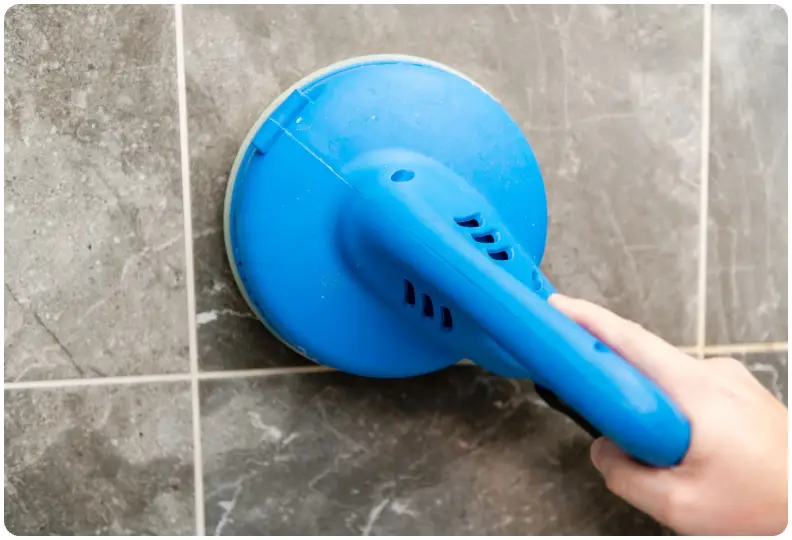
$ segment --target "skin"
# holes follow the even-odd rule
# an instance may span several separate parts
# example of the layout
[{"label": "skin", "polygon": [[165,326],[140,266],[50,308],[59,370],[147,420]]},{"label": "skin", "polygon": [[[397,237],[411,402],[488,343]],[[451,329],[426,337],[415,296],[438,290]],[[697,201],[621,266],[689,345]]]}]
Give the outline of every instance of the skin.
[{"label": "skin", "polygon": [[694,535],[776,535],[786,530],[788,516],[788,410],[766,390],[738,360],[724,357],[696,360],[638,325],[592,303],[555,294],[550,299],[551,304],[581,325],[653,379],[679,406],[689,418],[692,428],[691,446],[682,462],[673,468],[650,468],[637,463],[604,438],[597,439],[591,446],[591,459],[612,492],[678,533]]}]

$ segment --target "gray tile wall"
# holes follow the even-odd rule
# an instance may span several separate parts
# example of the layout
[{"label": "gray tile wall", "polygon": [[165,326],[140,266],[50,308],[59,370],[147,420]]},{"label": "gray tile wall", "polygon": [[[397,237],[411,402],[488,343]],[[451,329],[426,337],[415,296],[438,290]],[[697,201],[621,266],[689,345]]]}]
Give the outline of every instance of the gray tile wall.
[{"label": "gray tile wall", "polygon": [[707,341],[713,343],[784,341],[788,339],[787,303],[788,189],[788,141],[787,78],[788,50],[786,13],[778,6],[722,6],[713,9],[712,100],[712,121],[710,155],[710,192],[707,309]]},{"label": "gray tile wall", "polygon": [[239,535],[270,534],[395,535],[488,534],[588,534],[659,533],[662,529],[609,494],[588,461],[588,437],[545,407],[529,385],[485,374],[474,368],[462,366],[414,380],[372,381],[336,373],[294,376],[289,378],[218,381],[204,385],[201,395],[208,533]]},{"label": "gray tile wall", "polygon": [[187,325],[182,199],[172,9],[135,7],[16,6],[5,13],[5,310],[6,316],[5,381],[182,372],[188,369]]},{"label": "gray tile wall", "polygon": [[[608,494],[587,460],[589,440],[577,427],[543,406],[529,383],[499,379],[467,365],[408,381],[375,381],[319,371],[268,334],[246,309],[228,269],[222,240],[222,204],[227,177],[238,146],[264,107],[294,82],[318,67],[351,56],[383,52],[415,54],[441,61],[471,76],[499,97],[529,138],[544,173],[551,223],[544,268],[562,291],[604,304],[691,351],[702,306],[706,321],[705,354],[736,354],[779,399],[787,400],[787,27],[785,12],[773,6],[715,6],[708,20],[700,6],[185,6],[181,26],[171,6],[15,6],[5,16],[5,525],[14,534],[252,534],[623,534],[655,534],[668,532]],[[710,107],[706,304],[698,305],[702,131]],[[193,260],[186,262],[180,136],[189,143]],[[177,86],[177,29],[182,37],[188,131],[180,134]],[[711,92],[702,101],[705,23],[711,28]],[[187,302],[189,273],[194,273],[195,306]],[[190,331],[197,334],[197,349],[190,351]],[[197,442],[204,461],[193,463]],[[200,372],[190,371],[191,352]]]},{"label": "gray tile wall", "polygon": [[194,531],[193,498],[193,448],[189,383],[60,388],[51,390],[7,390],[5,396],[5,525],[10,532],[21,535],[190,534]]}]

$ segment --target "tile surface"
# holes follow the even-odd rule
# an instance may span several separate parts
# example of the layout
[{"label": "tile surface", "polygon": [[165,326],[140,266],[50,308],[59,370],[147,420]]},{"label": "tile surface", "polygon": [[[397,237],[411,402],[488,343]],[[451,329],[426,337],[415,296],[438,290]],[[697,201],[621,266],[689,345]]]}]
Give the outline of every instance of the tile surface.
[{"label": "tile surface", "polygon": [[280,534],[606,534],[653,534],[665,532],[659,525],[607,493],[602,480],[589,463],[589,437],[562,416],[545,407],[529,386],[485,375],[474,367],[458,367],[428,376],[400,381],[375,381],[332,373],[203,383],[201,403],[206,496],[207,534]]},{"label": "tile surface", "polygon": [[787,98],[788,52],[787,15],[779,6],[713,6],[710,181],[707,312],[707,342],[714,343],[784,341],[788,339],[787,301],[788,187],[788,117]]},{"label": "tile surface", "polygon": [[[550,223],[545,269],[560,291],[592,300],[638,322],[678,346],[694,343],[701,113],[700,103],[702,14],[701,7],[593,6],[535,11],[516,17],[527,25],[527,31],[507,33],[514,42],[493,56],[503,62],[503,88],[496,92],[513,115],[520,120],[542,167],[548,194]],[[530,55],[507,54],[507,50],[530,51]]]},{"label": "tile surface", "polygon": [[12,390],[5,393],[5,474],[4,517],[6,529],[17,535],[194,534],[191,409],[189,383],[173,385],[78,388],[51,390]]},{"label": "tile surface", "polygon": [[284,90],[311,71],[352,55],[394,52],[423,56],[445,63],[473,77],[500,99],[530,138],[546,178],[551,222],[545,267],[560,289],[607,305],[678,344],[691,344],[694,340],[700,114],[701,44],[701,7],[352,6],[190,6],[185,9],[186,52],[197,293],[200,359],[203,369],[255,367],[303,362],[276,342],[252,319],[234,284],[225,258],[222,233],[222,208],[227,177],[240,144],[263,109]]},{"label": "tile surface", "polygon": [[5,21],[5,347],[5,380],[57,378],[186,371],[188,367],[183,231],[172,8],[159,6],[15,6],[6,12]]}]

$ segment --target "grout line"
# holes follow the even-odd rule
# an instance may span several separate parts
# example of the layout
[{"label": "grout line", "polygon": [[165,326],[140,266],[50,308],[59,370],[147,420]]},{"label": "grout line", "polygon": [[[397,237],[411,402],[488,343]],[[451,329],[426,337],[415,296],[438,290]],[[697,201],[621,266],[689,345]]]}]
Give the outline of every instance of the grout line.
[{"label": "grout line", "polygon": [[175,374],[111,376],[105,377],[64,379],[46,380],[18,381],[4,382],[4,390],[15,390],[80,387],[81,386],[104,386],[137,384],[186,382],[191,380],[192,376],[188,373],[179,373]]},{"label": "grout line", "polygon": [[209,380],[217,380],[277,376],[294,374],[321,373],[335,371],[335,369],[320,365],[249,369],[243,370],[208,371],[198,372],[195,376],[191,373],[160,374],[150,375],[135,375],[47,380],[11,381],[4,383],[4,390],[52,389],[90,386],[103,386],[166,383],[187,382]]},{"label": "grout line", "polygon": [[338,370],[327,366],[317,364],[315,365],[275,368],[263,368],[235,370],[201,372],[198,376],[199,380],[205,381],[212,380],[222,380],[242,378],[249,378],[296,374],[333,372]]},{"label": "grout line", "polygon": [[704,348],[705,355],[711,356],[740,354],[753,354],[760,353],[783,352],[788,351],[788,342],[768,342],[766,343],[756,343],[734,344],[709,346]]},{"label": "grout line", "polygon": [[199,382],[195,289],[195,274],[193,253],[192,212],[187,112],[186,77],[184,46],[184,31],[182,5],[177,3],[174,7],[174,26],[175,30],[180,146],[185,247],[185,278],[187,286],[188,316],[188,331],[192,412],[193,445],[195,531],[197,536],[205,536],[203,469]]},{"label": "grout line", "polygon": [[[150,375],[138,375],[69,379],[22,381],[4,382],[4,390],[50,389],[80,387],[184,382],[218,380],[228,380],[244,378],[259,378],[297,374],[325,373],[337,371],[333,368],[317,365],[302,366],[199,372],[195,376],[191,373]],[[704,356],[736,354],[750,354],[784,352],[788,350],[788,342],[766,342],[762,343],[752,343],[711,345],[703,348]],[[687,354],[693,354],[699,351],[698,346],[680,346],[679,350]],[[457,365],[476,365],[464,358]]]},{"label": "grout line", "polygon": [[711,4],[704,4],[703,9],[702,75],[702,114],[701,137],[700,190],[699,217],[699,245],[697,325],[697,358],[702,359],[705,355],[706,327],[707,267],[709,196],[710,125],[711,55],[711,20],[712,8]]}]

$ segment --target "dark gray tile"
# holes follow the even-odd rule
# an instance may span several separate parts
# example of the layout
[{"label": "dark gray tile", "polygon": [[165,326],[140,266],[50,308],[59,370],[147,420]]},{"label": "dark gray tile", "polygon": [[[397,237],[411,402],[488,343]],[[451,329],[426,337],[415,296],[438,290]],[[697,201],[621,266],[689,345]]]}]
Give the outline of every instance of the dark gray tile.
[{"label": "dark gray tile", "polygon": [[487,375],[473,367],[455,367],[432,375],[400,381],[373,380],[330,373],[202,383],[201,402],[206,501],[207,534],[531,534],[578,534],[661,533],[662,527],[609,494],[589,460],[589,437],[566,419],[543,405],[528,384]]},{"label": "dark gray tile", "polygon": [[15,535],[194,534],[194,513],[190,389],[187,383],[151,386],[91,387],[50,390],[14,390],[5,392],[5,481],[4,516],[6,528]]},{"label": "dark gray tile", "polygon": [[190,6],[185,13],[188,89],[198,311],[207,322],[198,329],[202,368],[238,368],[302,362],[279,345],[252,319],[233,282],[223,251],[222,207],[227,177],[242,139],[264,108],[290,85],[317,68],[353,56],[376,53],[408,53],[443,62],[475,78],[502,101],[530,138],[546,177],[551,221],[546,269],[562,291],[601,302],[681,345],[694,342],[700,113],[702,15],[700,7],[380,6]]},{"label": "dark gray tile", "polygon": [[713,6],[709,234],[708,243],[707,341],[712,344],[773,341],[786,341],[788,337],[787,303],[788,185],[788,124],[787,93],[788,57],[787,15],[780,6]]},{"label": "dark gray tile", "polygon": [[5,15],[5,333],[5,380],[77,377],[183,371],[188,370],[186,299],[174,49],[173,9],[166,6],[13,6]]},{"label": "dark gray tile", "polygon": [[[530,28],[518,50],[531,51],[534,60],[528,70],[514,64],[508,71],[517,83],[511,94],[504,92],[506,106],[519,118],[537,154],[547,184],[550,224],[545,269],[561,291],[592,300],[636,321],[678,346],[695,342],[696,281],[701,112],[700,102],[702,18],[701,7],[594,6],[587,8],[570,8],[570,13],[528,18]],[[508,62],[516,63],[518,55],[510,55]]]}]

